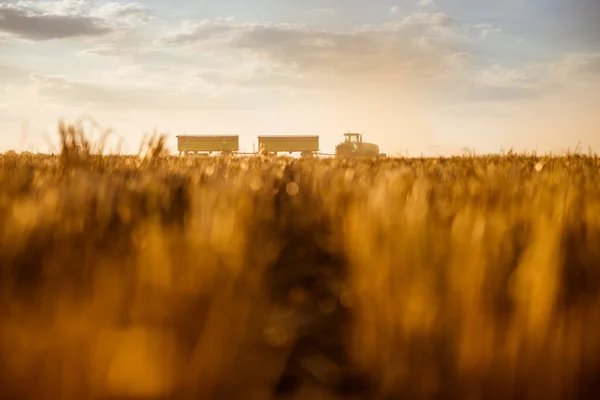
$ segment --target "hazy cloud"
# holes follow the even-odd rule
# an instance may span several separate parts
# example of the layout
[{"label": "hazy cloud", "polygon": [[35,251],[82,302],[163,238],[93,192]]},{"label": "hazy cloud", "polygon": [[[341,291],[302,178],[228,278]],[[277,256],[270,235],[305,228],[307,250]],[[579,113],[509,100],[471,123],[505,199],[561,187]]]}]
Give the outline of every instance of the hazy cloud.
[{"label": "hazy cloud", "polygon": [[140,85],[126,85],[123,81],[118,85],[109,85],[95,82],[73,81],[65,77],[33,73],[30,77],[31,84],[36,88],[38,94],[46,101],[79,107],[104,108],[150,109],[154,108],[167,109],[189,109],[181,95],[177,96],[161,87],[151,87]]},{"label": "hazy cloud", "polygon": [[333,9],[329,8],[314,8],[310,10],[313,13],[325,15],[336,15],[337,13],[337,11]]},{"label": "hazy cloud", "polygon": [[124,4],[120,3],[108,3],[91,10],[89,15],[96,17],[101,18],[108,23],[114,23],[125,26],[134,27],[141,24],[149,23],[154,16],[154,14],[140,4],[134,3],[128,3]]},{"label": "hazy cloud", "polygon": [[13,83],[27,78],[28,74],[27,72],[21,69],[13,67],[0,64],[0,83]]},{"label": "hazy cloud", "polygon": [[444,46],[453,46],[459,43],[469,42],[470,26],[461,22],[459,18],[440,12],[436,13],[419,12],[408,15],[401,16],[397,19],[373,26],[368,26],[367,29],[381,32],[386,31],[414,39],[426,39],[435,42]]},{"label": "hazy cloud", "polygon": [[418,13],[392,22],[376,25],[358,27],[349,31],[315,30],[299,24],[240,22],[231,19],[205,20],[186,23],[177,31],[166,34],[161,38],[160,43],[170,45],[189,45],[200,46],[203,50],[212,46],[223,51],[244,52],[246,58],[285,67],[296,74],[306,74],[315,79],[326,76],[329,81],[360,79],[362,83],[400,80],[407,81],[415,77],[430,78],[442,73],[446,67],[447,56],[457,53],[455,40],[462,40],[461,26],[456,19],[441,13],[432,14]]},{"label": "hazy cloud", "polygon": [[288,72],[284,69],[273,67],[258,67],[254,69],[244,72],[237,70],[226,71],[221,69],[206,69],[197,73],[197,76],[207,85],[218,87],[232,87],[252,89],[271,88],[281,88],[294,89],[301,88],[305,90],[313,89],[317,91],[320,87],[319,83],[315,82],[306,81],[302,74],[296,74]]},{"label": "hazy cloud", "polygon": [[495,87],[504,88],[511,87],[530,88],[539,86],[546,83],[547,73],[544,67],[539,65],[532,65],[519,68],[513,68],[509,69],[498,65],[493,66],[476,74],[470,79],[478,86],[485,87]]},{"label": "hazy cloud", "polygon": [[427,7],[435,5],[435,0],[419,0],[417,3],[418,6],[423,7]]},{"label": "hazy cloud", "polygon": [[[600,82],[600,53],[568,54],[549,64],[532,64],[517,68],[506,68],[496,65],[468,76],[463,76],[464,82],[461,92],[461,98],[471,102],[486,101],[508,102],[555,96],[572,96],[578,92],[583,93],[596,91]],[[596,86],[592,86],[595,82]]]},{"label": "hazy cloud", "polygon": [[501,29],[493,26],[492,24],[487,23],[483,23],[481,24],[477,24],[473,25],[473,29],[474,28],[480,32],[479,37],[483,39],[501,32]]},{"label": "hazy cloud", "polygon": [[577,78],[586,80],[590,79],[600,79],[600,53],[578,53],[576,54],[571,54],[552,64],[551,70],[554,75],[559,78]]},{"label": "hazy cloud", "polygon": [[153,50],[141,46],[136,47],[123,45],[116,43],[103,43],[95,46],[95,47],[88,49],[82,51],[81,54],[88,55],[102,56],[113,57],[117,57],[123,59],[133,58],[141,55],[152,54]]},{"label": "hazy cloud", "polygon": [[531,87],[509,86],[483,87],[485,86],[473,86],[466,89],[463,93],[463,98],[470,102],[478,102],[482,101],[491,102],[511,102],[538,98],[549,93],[549,89],[545,87]]}]

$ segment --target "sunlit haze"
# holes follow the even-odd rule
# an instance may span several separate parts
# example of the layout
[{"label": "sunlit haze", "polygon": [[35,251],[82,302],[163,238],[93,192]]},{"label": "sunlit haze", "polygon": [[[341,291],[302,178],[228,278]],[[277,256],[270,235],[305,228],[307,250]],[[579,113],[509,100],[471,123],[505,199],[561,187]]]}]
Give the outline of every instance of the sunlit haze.
[{"label": "sunlit haze", "polygon": [[71,121],[83,116],[93,117],[103,128],[113,128],[112,149],[122,140],[122,152],[136,152],[145,132],[167,133],[173,151],[177,134],[239,134],[242,150],[252,151],[258,134],[319,134],[321,151],[332,152],[344,132],[358,132],[389,154],[446,154],[468,148],[483,153],[512,148],[519,151],[557,152],[578,146],[600,152],[600,45],[597,25],[600,2],[593,0],[504,0],[373,0],[255,0],[110,2],[86,0],[14,1],[0,3],[0,151],[57,151],[57,122],[62,118]]}]

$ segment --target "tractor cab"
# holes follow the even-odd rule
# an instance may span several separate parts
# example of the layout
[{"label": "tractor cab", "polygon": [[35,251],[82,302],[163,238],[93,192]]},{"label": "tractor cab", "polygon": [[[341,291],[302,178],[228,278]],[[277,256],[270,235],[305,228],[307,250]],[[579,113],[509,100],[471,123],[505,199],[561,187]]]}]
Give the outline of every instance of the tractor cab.
[{"label": "tractor cab", "polygon": [[336,146],[336,156],[341,157],[347,157],[351,158],[358,157],[376,157],[379,153],[379,146],[369,143],[363,142],[362,134],[356,133],[344,133],[344,141]]},{"label": "tractor cab", "polygon": [[362,143],[362,134],[354,133],[344,133],[345,141],[345,143],[349,143],[354,145],[355,147],[358,143]]}]

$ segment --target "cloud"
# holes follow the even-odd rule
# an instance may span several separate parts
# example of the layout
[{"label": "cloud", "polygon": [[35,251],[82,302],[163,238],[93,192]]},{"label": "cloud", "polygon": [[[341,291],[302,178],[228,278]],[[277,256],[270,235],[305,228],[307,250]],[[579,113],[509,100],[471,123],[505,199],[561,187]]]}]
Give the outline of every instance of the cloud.
[{"label": "cloud", "polygon": [[173,91],[169,91],[159,86],[147,86],[136,82],[128,85],[123,82],[116,84],[107,84],[103,82],[77,81],[61,76],[32,73],[30,77],[30,83],[36,90],[42,101],[48,103],[55,102],[63,105],[76,107],[120,109],[158,109],[189,109],[184,99]]},{"label": "cloud", "polygon": [[390,13],[395,14],[399,14],[401,10],[402,9],[398,6],[392,6],[390,9]]},{"label": "cloud", "polygon": [[598,80],[600,77],[600,53],[577,53],[565,56],[561,60],[554,62],[551,66],[551,71],[554,77],[559,78],[578,78],[586,81],[590,79]]},{"label": "cloud", "polygon": [[471,34],[472,27],[468,24],[462,23],[459,18],[440,12],[433,13],[421,12],[417,12],[406,16],[402,16],[398,19],[386,22],[376,26],[370,26],[369,28],[376,31],[385,31],[394,32],[405,37],[410,37],[414,40],[420,40],[425,39],[446,47],[454,47],[457,45],[464,45],[472,41]]},{"label": "cloud", "polygon": [[474,86],[467,89],[463,92],[463,97],[467,99],[470,102],[496,102],[500,103],[520,101],[540,98],[544,95],[549,93],[548,88],[540,87],[501,86],[491,87]]},{"label": "cloud", "polygon": [[158,42],[166,47],[181,46],[191,46],[202,52],[218,49],[220,53],[243,54],[244,59],[285,68],[288,73],[300,74],[328,85],[342,82],[354,81],[361,84],[398,81],[406,82],[432,78],[442,73],[447,67],[447,57],[457,52],[458,43],[465,38],[459,21],[442,13],[431,14],[419,13],[383,24],[362,26],[348,31],[318,30],[309,28],[301,24],[243,22],[227,19],[188,21],[177,31],[167,33]]},{"label": "cloud", "polygon": [[557,84],[549,78],[548,66],[532,64],[517,68],[506,68],[497,64],[479,71],[468,71],[460,75],[460,84],[451,101],[457,101],[471,103],[483,102],[510,103],[533,99],[538,99],[550,95],[560,89]]},{"label": "cloud", "polygon": [[258,66],[254,68],[246,71],[234,70],[225,71],[221,69],[205,69],[198,72],[197,75],[201,80],[205,84],[212,87],[220,87],[241,88],[257,90],[267,88],[284,88],[288,90],[294,90],[300,88],[304,91],[311,90],[319,90],[322,86],[318,83],[305,80],[302,74],[295,74],[281,68],[264,66]]},{"label": "cloud", "polygon": [[63,0],[50,2],[19,1],[15,3],[0,3],[0,31],[20,37],[32,40],[43,40],[60,39],[76,37],[93,37],[102,36],[118,30],[131,28],[145,22],[149,21],[151,14],[141,6],[136,4],[130,4],[108,3],[94,8],[91,2],[84,0]]},{"label": "cloud", "polygon": [[335,10],[330,8],[314,8],[310,10],[313,13],[323,15],[335,15],[339,13]]},{"label": "cloud", "polygon": [[107,3],[90,11],[91,16],[103,19],[105,21],[116,21],[119,25],[124,26],[135,27],[139,25],[145,24],[150,22],[155,15],[142,5],[135,3],[129,3],[125,4],[119,3]]},{"label": "cloud", "polygon": [[417,3],[418,6],[423,7],[427,7],[435,5],[435,0],[419,0]]},{"label": "cloud", "polygon": [[480,23],[482,24],[477,24],[473,25],[473,29],[474,28],[480,32],[479,37],[480,39],[484,39],[494,35],[501,32],[501,29],[496,27],[491,24],[487,23]]},{"label": "cloud", "polygon": [[463,104],[467,103],[474,104],[482,102],[501,104],[521,104],[525,101],[559,99],[567,97],[571,99],[582,99],[591,97],[587,93],[600,91],[600,53],[590,53],[567,54],[550,63],[533,63],[514,68],[507,68],[500,65],[493,65],[483,69],[472,69],[463,67],[468,64],[471,56],[467,54],[456,53],[452,56],[448,56],[448,65],[455,65],[449,80],[455,83],[439,99],[447,103],[457,102]]},{"label": "cloud", "polygon": [[201,69],[179,66],[139,65],[124,66],[115,70],[96,74],[94,79],[72,79],[65,76],[34,73],[27,74],[28,82],[19,86],[33,93],[36,102],[46,104],[60,104],[64,106],[94,110],[129,110],[192,111],[200,109],[209,110],[232,107],[252,108],[257,105],[256,95],[261,93],[274,94],[285,97],[292,95],[296,77],[276,70],[256,69],[245,74],[235,70]]},{"label": "cloud", "polygon": [[27,78],[28,74],[27,72],[22,70],[22,69],[0,64],[0,83],[9,83],[19,81]]},{"label": "cloud", "polygon": [[520,103],[531,100],[562,101],[568,97],[571,101],[582,101],[587,104],[595,92],[600,92],[600,53],[579,53],[565,55],[548,64],[531,64],[516,68],[506,68],[499,65],[495,65],[479,71],[462,74],[461,87],[458,91],[458,97],[463,101],[474,103],[483,101],[501,103]]},{"label": "cloud", "polygon": [[471,80],[478,86],[489,87],[520,87],[525,88],[538,86],[545,83],[545,74],[543,68],[538,65],[531,65],[521,68],[516,68],[508,69],[499,65],[495,65],[476,74]]},{"label": "cloud", "polygon": [[137,46],[137,47],[123,45],[116,43],[101,43],[92,48],[81,51],[81,54],[86,55],[112,57],[116,57],[120,59],[132,59],[141,55],[154,54],[153,50],[146,47]]},{"label": "cloud", "polygon": [[96,18],[84,17],[76,17],[60,15],[52,15],[31,13],[26,10],[12,4],[1,3],[0,6],[0,30],[22,37],[35,40],[56,39],[60,39],[69,37],[88,36],[99,36],[111,32],[110,28],[102,24],[102,21]]}]

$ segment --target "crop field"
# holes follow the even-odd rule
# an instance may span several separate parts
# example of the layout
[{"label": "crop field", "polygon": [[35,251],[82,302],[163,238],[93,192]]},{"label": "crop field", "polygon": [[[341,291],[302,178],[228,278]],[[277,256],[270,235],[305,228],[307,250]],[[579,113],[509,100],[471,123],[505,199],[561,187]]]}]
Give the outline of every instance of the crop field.
[{"label": "crop field", "polygon": [[524,155],[370,160],[296,159],[281,157],[173,157],[164,154],[164,140],[157,139],[139,156],[100,156],[75,127],[61,126],[62,151],[59,155],[0,154],[0,398],[13,400],[80,400],[457,399],[597,399],[600,388],[600,158],[575,154],[561,157]]}]

